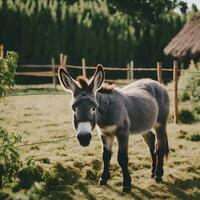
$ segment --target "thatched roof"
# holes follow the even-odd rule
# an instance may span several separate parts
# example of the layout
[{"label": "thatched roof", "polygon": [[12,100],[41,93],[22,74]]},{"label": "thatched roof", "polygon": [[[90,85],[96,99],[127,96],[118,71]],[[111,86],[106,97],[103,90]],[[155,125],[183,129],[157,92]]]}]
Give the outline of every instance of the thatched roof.
[{"label": "thatched roof", "polygon": [[198,12],[189,22],[185,24],[183,28],[181,30],[169,43],[164,49],[164,53],[167,55],[170,55],[177,58],[200,58],[200,12]]}]

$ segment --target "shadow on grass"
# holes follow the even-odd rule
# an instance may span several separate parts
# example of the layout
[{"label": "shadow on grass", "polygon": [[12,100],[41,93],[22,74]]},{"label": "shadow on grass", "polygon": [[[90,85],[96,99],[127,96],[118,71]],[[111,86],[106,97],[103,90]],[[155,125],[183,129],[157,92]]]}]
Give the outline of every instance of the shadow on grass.
[{"label": "shadow on grass", "polygon": [[68,167],[64,167],[60,164],[59,163],[56,167],[56,178],[54,183],[54,180],[46,185],[45,196],[49,198],[47,199],[55,199],[60,200],[65,199],[69,200],[76,199],[74,196],[76,195],[76,192],[80,192],[83,193],[85,199],[92,200],[93,200],[96,198],[89,192],[87,184],[80,181],[81,176],[80,175],[76,169]]},{"label": "shadow on grass", "polygon": [[[149,199],[153,198],[153,195],[147,190],[134,186],[133,186],[131,191],[127,193],[124,193],[116,189],[115,190],[116,186],[113,186],[113,187],[109,185],[105,186],[114,192],[119,194],[117,195],[124,196],[129,195],[134,199],[139,200],[143,200],[145,196],[148,200]],[[121,188],[122,190],[122,185]]]},{"label": "shadow on grass", "polygon": [[[154,188],[156,188],[152,191],[148,189],[146,189],[133,185],[132,190],[128,193],[126,194],[116,189],[116,186],[112,186],[108,185],[106,187],[121,196],[125,196],[126,195],[130,196],[134,199],[138,200],[149,199],[165,199],[169,198],[189,200],[199,200],[200,198],[200,178],[194,177],[193,178],[184,180],[177,178],[172,182],[168,182],[164,181],[161,183],[156,184],[158,183],[153,184]],[[163,185],[165,189],[163,191]],[[199,174],[197,171],[197,175]],[[193,190],[196,189],[196,191]]]},{"label": "shadow on grass", "polygon": [[[194,177],[194,178],[184,180],[176,178],[174,182],[173,183],[167,182],[163,182],[167,187],[169,192],[179,199],[189,200],[196,199],[200,199],[200,178],[198,178]],[[197,188],[198,190],[198,192],[193,192],[193,194],[187,194],[185,191],[185,190],[192,189],[194,188]]]}]

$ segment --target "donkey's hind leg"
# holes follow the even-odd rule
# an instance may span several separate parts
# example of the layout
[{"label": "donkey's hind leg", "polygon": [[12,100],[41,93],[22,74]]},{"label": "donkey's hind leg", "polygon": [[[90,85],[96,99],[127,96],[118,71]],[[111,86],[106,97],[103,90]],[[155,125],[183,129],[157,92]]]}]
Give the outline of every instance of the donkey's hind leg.
[{"label": "donkey's hind leg", "polygon": [[159,126],[155,127],[156,135],[156,147],[157,163],[155,173],[155,180],[158,182],[162,181],[162,177],[164,173],[163,166],[164,155],[167,158],[169,152],[168,141],[166,129],[166,124],[159,124]]},{"label": "donkey's hind leg", "polygon": [[156,164],[156,160],[155,145],[155,134],[154,134],[150,131],[147,133],[142,135],[143,138],[147,145],[148,145],[150,152],[152,160],[151,173],[151,177],[154,178],[155,176]]}]

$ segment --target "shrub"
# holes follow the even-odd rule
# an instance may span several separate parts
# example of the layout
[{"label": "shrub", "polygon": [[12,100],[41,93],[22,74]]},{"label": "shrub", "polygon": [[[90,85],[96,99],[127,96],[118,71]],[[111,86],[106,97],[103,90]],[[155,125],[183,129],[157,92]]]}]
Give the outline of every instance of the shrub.
[{"label": "shrub", "polygon": [[20,136],[13,133],[8,133],[8,131],[0,127],[0,185],[1,187],[8,183],[12,182],[16,177],[19,170],[22,165],[22,163],[20,160],[20,155],[15,146],[21,141],[21,137]]},{"label": "shrub", "polygon": [[180,96],[180,100],[184,102],[190,100],[190,94],[189,96],[188,92],[184,91],[182,95]]},{"label": "shrub", "polygon": [[190,138],[191,141],[196,141],[196,142],[200,141],[200,134],[193,134]]},{"label": "shrub", "polygon": [[190,124],[196,122],[196,120],[194,114],[190,111],[186,109],[182,109],[179,114],[179,120],[181,123]]},{"label": "shrub", "polygon": [[16,52],[10,51],[11,52],[7,52],[7,54],[5,58],[0,58],[0,98],[6,95],[6,89],[12,86],[13,86],[14,82],[14,76],[17,65],[18,55]]},{"label": "shrub", "polygon": [[183,94],[185,93],[189,96],[190,100],[192,100],[198,102],[200,99],[200,80],[198,76],[196,77],[195,75],[189,79],[188,82],[186,89]]},{"label": "shrub", "polygon": [[20,170],[18,174],[18,178],[20,179],[20,184],[21,188],[26,188],[26,189],[31,187],[32,186],[34,182],[38,182],[42,181],[42,176],[44,171],[42,167],[35,164],[35,162],[31,159],[29,159],[26,165],[27,166],[25,166]]}]

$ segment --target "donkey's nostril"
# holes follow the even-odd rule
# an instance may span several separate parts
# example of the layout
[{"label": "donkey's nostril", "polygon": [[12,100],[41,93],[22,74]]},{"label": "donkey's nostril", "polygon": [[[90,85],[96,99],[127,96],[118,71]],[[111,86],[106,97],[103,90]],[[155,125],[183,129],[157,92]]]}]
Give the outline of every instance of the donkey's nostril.
[{"label": "donkey's nostril", "polygon": [[91,137],[91,133],[81,133],[83,132],[77,134],[77,138],[79,142],[82,146],[88,146],[90,143]]}]

